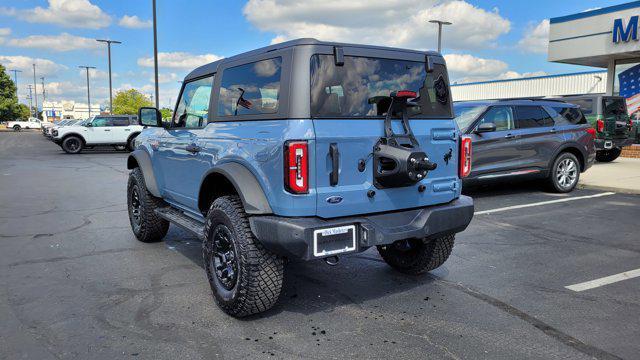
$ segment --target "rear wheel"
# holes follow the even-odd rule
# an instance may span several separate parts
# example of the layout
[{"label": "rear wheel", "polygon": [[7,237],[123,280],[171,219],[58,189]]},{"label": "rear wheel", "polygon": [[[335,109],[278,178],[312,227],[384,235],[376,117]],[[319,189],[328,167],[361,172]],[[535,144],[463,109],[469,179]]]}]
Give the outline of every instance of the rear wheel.
[{"label": "rear wheel", "polygon": [[454,233],[430,240],[420,239],[413,239],[398,241],[389,245],[382,245],[377,247],[379,253],[385,262],[393,268],[405,274],[416,275],[430,271],[439,267],[447,260],[451,253],[453,248],[455,237]]},{"label": "rear wheel", "polygon": [[21,131],[21,129],[20,125],[14,125],[13,128],[14,131],[17,132]]},{"label": "rear wheel", "polygon": [[137,239],[142,242],[148,243],[161,241],[168,231],[169,226],[169,222],[161,218],[155,213],[155,209],[162,207],[164,204],[162,200],[153,196],[146,188],[142,172],[139,168],[135,168],[130,172],[127,189],[127,198],[129,219],[132,230]]},{"label": "rear wheel", "polygon": [[599,162],[611,162],[618,158],[623,150],[620,148],[611,148],[613,149],[597,151],[596,154],[596,160]]},{"label": "rear wheel", "polygon": [[566,152],[559,155],[554,162],[550,172],[548,180],[551,190],[555,192],[564,193],[571,192],[578,183],[580,174],[580,165],[575,155]]},{"label": "rear wheel", "polygon": [[220,308],[228,314],[235,317],[242,317],[266,311],[276,303],[281,291],[283,280],[283,259],[265,249],[251,232],[248,219],[239,196],[223,196],[216,199],[212,204],[208,212],[205,227],[205,239],[203,243],[203,258],[208,279],[216,302]]},{"label": "rear wheel", "polygon": [[66,152],[70,154],[76,154],[81,152],[83,147],[83,143],[82,139],[76,136],[70,136],[66,138],[65,138],[62,143],[62,149]]}]

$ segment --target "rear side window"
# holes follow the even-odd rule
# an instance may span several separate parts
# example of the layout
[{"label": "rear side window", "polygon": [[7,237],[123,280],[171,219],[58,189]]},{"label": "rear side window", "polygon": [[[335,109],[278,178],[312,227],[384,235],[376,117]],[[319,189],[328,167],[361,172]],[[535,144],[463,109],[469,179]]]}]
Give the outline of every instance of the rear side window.
[{"label": "rear side window", "polygon": [[445,66],[434,63],[434,70],[427,74],[424,62],[364,57],[345,56],[343,66],[337,66],[333,55],[316,54],[311,57],[311,116],[316,117],[378,117],[385,116],[390,104],[389,96],[393,91],[408,90],[416,92],[419,96],[414,102],[418,105],[410,108],[409,115],[413,117],[423,116],[427,117],[452,118],[448,80]]},{"label": "rear side window", "polygon": [[547,126],[551,126],[555,123],[553,120],[545,110],[538,106],[517,106],[516,109],[517,114],[516,119],[516,128],[531,128]]},{"label": "rear side window", "polygon": [[569,123],[572,124],[586,124],[587,122],[586,118],[580,110],[581,109],[570,107],[553,107],[553,109]]},{"label": "rear side window", "polygon": [[568,101],[578,106],[581,110],[584,115],[590,115],[594,113],[593,106],[593,99],[579,99],[575,100],[570,100]]},{"label": "rear side window", "polygon": [[113,119],[112,117],[113,126],[128,126],[130,125],[129,121],[129,117],[114,117]]},{"label": "rear side window", "polygon": [[282,58],[278,57],[225,69],[222,75],[218,104],[218,116],[258,115],[263,114],[273,114],[278,112],[281,74]]}]

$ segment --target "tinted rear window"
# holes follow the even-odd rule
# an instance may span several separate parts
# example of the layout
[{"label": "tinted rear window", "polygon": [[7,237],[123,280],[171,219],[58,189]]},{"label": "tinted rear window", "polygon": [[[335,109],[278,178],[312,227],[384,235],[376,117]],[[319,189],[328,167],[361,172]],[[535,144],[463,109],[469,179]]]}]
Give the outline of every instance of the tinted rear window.
[{"label": "tinted rear window", "polygon": [[586,124],[587,122],[585,117],[581,111],[577,108],[567,107],[553,107],[553,109],[567,121],[571,124]]},{"label": "tinted rear window", "polygon": [[578,106],[585,115],[590,115],[594,113],[593,106],[593,99],[578,99],[574,100],[568,100],[568,102],[572,103]]},{"label": "tinted rear window", "polygon": [[623,98],[603,98],[603,114],[606,116],[614,115],[616,116],[623,115],[627,115],[627,111],[625,101]]},{"label": "tinted rear window", "polygon": [[517,114],[516,119],[516,128],[532,128],[544,126],[552,126],[554,123],[553,119],[542,108],[538,106],[517,106],[516,109]]},{"label": "tinted rear window", "polygon": [[390,103],[387,97],[394,91],[403,90],[415,91],[419,95],[415,102],[419,105],[410,108],[410,116],[441,117],[452,117],[448,80],[445,66],[435,63],[433,72],[427,74],[424,62],[419,62],[376,58],[344,56],[344,66],[336,66],[334,55],[314,55],[311,59],[311,116],[316,117],[378,117],[386,115]]}]

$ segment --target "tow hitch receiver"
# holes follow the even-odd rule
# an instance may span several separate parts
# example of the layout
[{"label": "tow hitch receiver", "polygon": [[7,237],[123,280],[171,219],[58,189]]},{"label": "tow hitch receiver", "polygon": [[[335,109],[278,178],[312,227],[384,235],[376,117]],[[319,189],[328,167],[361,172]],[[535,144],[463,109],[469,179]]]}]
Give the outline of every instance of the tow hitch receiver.
[{"label": "tow hitch receiver", "polygon": [[[369,100],[378,103],[379,108],[385,101],[389,103],[384,125],[385,136],[380,138],[374,147],[374,184],[377,189],[411,186],[425,178],[428,172],[435,169],[438,165],[430,161],[427,154],[423,152],[411,129],[408,119],[408,107],[417,105],[409,100],[417,97],[416,92],[403,90],[392,92],[389,97],[377,97]],[[395,134],[392,129],[391,120],[394,115],[401,117],[404,134]]]}]

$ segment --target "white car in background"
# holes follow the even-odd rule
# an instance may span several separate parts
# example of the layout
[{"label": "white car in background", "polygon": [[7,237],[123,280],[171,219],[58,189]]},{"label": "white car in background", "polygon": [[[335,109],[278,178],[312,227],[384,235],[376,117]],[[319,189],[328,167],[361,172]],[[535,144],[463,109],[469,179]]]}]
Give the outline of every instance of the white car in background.
[{"label": "white car in background", "polygon": [[52,140],[57,144],[66,152],[72,154],[80,153],[85,148],[92,148],[98,146],[112,146],[116,148],[125,148],[131,150],[134,148],[134,138],[143,130],[143,126],[138,124],[138,120],[136,115],[100,115],[95,116],[88,120],[69,126],[63,126],[56,129],[52,130]]},{"label": "white car in background", "polygon": [[36,118],[30,118],[26,121],[9,121],[6,126],[8,130],[10,128],[17,132],[18,131],[20,131],[24,129],[38,129],[42,128],[42,121]]}]

